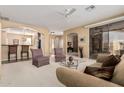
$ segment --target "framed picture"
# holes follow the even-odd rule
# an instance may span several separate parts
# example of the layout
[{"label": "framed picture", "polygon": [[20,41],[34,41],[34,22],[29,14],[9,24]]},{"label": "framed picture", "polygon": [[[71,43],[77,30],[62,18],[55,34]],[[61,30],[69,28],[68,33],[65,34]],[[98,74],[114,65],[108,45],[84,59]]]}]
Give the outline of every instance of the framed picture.
[{"label": "framed picture", "polygon": [[19,40],[17,39],[13,39],[13,43],[14,45],[18,45],[19,44]]}]

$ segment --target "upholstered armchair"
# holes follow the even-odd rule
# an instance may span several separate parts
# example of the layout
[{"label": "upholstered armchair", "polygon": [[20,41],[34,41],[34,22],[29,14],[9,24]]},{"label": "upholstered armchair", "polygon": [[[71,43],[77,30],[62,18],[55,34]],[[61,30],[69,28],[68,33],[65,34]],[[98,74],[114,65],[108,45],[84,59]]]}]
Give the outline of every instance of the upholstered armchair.
[{"label": "upholstered armchair", "polygon": [[31,49],[32,55],[32,64],[36,66],[37,67],[43,66],[49,64],[49,57],[47,56],[43,56],[43,54],[42,49]]},{"label": "upholstered armchair", "polygon": [[54,48],[55,60],[55,62],[61,62],[61,61],[66,59],[66,57],[63,52],[63,49],[61,48]]}]

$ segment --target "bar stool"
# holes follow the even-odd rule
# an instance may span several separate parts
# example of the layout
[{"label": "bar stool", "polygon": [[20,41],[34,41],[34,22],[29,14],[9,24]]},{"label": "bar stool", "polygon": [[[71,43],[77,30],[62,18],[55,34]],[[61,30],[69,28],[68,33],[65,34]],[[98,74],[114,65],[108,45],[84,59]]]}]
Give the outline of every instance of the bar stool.
[{"label": "bar stool", "polygon": [[27,54],[26,58],[27,57],[28,60],[29,58],[29,45],[22,45],[21,48],[22,46],[21,53],[21,60],[23,60],[23,57],[26,57],[22,55],[24,54]]},{"label": "bar stool", "polygon": [[15,54],[16,62],[17,60],[17,49],[18,45],[8,45],[8,61],[10,61],[10,56],[11,54]]}]

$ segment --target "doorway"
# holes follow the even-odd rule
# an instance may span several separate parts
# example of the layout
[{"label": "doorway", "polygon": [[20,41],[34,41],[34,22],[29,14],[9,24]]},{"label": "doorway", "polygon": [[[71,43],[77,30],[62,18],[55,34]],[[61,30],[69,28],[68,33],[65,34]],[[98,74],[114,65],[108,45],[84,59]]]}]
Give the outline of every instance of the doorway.
[{"label": "doorway", "polygon": [[50,40],[50,46],[51,44],[50,49],[50,53],[51,55],[54,54],[54,48],[63,48],[63,35],[51,35]]},{"label": "doorway", "polygon": [[76,33],[71,33],[67,35],[67,53],[70,55],[78,56],[78,34]]}]

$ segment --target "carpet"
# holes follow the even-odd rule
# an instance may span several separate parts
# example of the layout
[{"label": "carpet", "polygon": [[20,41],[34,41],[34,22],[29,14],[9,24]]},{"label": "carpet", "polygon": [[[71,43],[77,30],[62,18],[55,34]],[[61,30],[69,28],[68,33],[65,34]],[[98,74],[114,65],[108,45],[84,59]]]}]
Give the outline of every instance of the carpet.
[{"label": "carpet", "polygon": [[[1,68],[2,72],[2,73],[1,77],[2,76],[0,80],[0,86],[5,87],[64,87],[64,85],[60,83],[57,79],[56,74],[56,68],[61,67],[62,67],[59,63],[55,63],[55,61],[51,59],[50,64],[45,66],[40,67],[38,68],[33,65],[32,64],[31,60],[29,61],[25,61],[14,63],[6,64],[2,64]],[[85,68],[87,64],[88,65],[93,64],[93,62],[89,61],[91,62],[88,62],[80,63],[79,68],[81,70]]]}]

